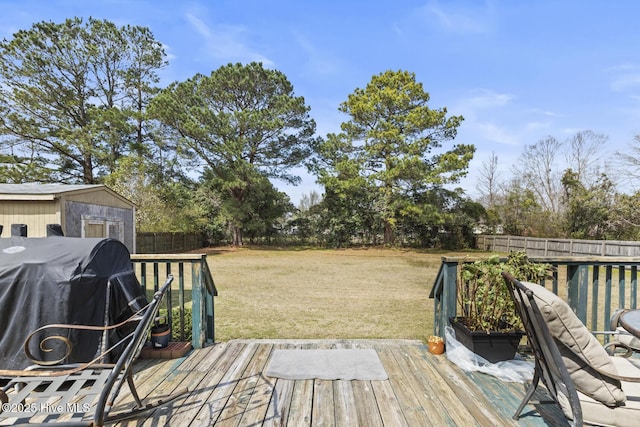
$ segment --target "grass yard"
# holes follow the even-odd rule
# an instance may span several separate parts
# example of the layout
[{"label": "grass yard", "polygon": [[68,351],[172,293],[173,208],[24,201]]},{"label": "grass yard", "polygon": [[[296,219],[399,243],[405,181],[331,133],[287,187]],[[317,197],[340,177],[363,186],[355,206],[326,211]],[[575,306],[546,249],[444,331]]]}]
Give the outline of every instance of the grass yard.
[{"label": "grass yard", "polygon": [[429,294],[439,268],[442,256],[463,256],[468,253],[460,253],[391,249],[348,249],[344,250],[232,248],[208,248],[208,260],[219,295],[215,300],[215,317],[216,339],[223,341],[236,338],[280,338],[284,339],[351,338],[401,338],[425,340],[433,332],[433,300],[429,299]]}]

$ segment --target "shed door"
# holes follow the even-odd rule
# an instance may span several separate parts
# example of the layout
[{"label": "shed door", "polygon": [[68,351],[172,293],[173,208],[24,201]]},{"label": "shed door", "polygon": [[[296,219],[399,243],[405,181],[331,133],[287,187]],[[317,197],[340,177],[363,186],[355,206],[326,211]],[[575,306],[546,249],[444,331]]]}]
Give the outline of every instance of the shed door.
[{"label": "shed door", "polygon": [[121,219],[111,219],[107,220],[106,224],[108,228],[108,233],[107,237],[114,238],[124,242],[124,221]]},{"label": "shed door", "polygon": [[124,234],[124,220],[117,218],[109,218],[90,216],[86,216],[82,215],[82,237],[92,238],[90,237],[103,238],[108,237],[117,239],[123,242]]},{"label": "shed door", "polygon": [[92,222],[94,221],[85,223],[83,237],[92,238],[100,238],[105,237],[105,226],[104,222]]}]

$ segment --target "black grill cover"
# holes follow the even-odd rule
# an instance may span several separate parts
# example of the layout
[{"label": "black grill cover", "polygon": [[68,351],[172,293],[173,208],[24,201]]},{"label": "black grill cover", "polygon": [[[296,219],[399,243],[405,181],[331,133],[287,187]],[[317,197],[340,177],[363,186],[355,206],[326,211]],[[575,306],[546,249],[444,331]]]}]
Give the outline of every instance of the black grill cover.
[{"label": "black grill cover", "polygon": [[[31,332],[44,325],[56,323],[103,326],[117,324],[148,303],[133,270],[128,249],[116,239],[54,237],[43,238],[10,237],[0,239],[0,369],[23,369],[33,363],[25,356],[23,348],[25,340]],[[57,330],[57,334],[67,337],[74,344],[71,355],[64,363],[88,362],[132,329],[128,327],[113,331],[106,335],[99,331]],[[50,342],[55,351],[50,354],[43,354],[38,348],[42,337],[34,337],[30,348],[33,355],[46,361],[60,357],[60,346]],[[123,348],[119,348],[107,361],[112,361]]]}]

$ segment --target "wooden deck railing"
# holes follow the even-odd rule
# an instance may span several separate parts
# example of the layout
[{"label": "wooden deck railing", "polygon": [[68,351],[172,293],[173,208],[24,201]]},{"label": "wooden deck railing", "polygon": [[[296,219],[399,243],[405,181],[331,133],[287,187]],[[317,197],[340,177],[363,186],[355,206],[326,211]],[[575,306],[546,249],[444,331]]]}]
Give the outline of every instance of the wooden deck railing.
[{"label": "wooden deck railing", "polygon": [[[542,284],[567,301],[582,322],[594,333],[603,332],[609,329],[609,320],[612,313],[619,308],[637,309],[640,304],[637,279],[640,257],[530,257],[531,262],[548,263],[555,267],[553,279]],[[430,295],[434,300],[434,335],[444,336],[445,327],[449,324],[449,318],[456,316],[457,306],[457,289],[456,284],[459,279],[460,268],[463,264],[473,262],[480,258],[443,257],[442,262]]]},{"label": "wooden deck railing", "polygon": [[[172,312],[177,312],[179,320],[178,340],[183,341],[190,335],[193,348],[202,348],[205,344],[214,342],[215,338],[213,297],[218,295],[205,254],[132,254],[131,259],[140,282],[145,291],[152,289],[157,290],[169,273],[175,277],[171,288],[166,295],[168,323],[172,323]],[[191,309],[191,335],[186,329],[188,323],[187,318],[189,305]]]}]

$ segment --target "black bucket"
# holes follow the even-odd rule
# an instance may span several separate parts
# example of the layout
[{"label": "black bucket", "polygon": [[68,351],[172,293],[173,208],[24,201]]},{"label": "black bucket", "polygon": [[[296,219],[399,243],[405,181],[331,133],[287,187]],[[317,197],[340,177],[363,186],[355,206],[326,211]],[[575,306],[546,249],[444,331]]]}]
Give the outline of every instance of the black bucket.
[{"label": "black bucket", "polygon": [[163,324],[151,327],[151,343],[154,348],[164,348],[168,346],[171,334],[171,327],[167,324]]}]

